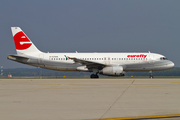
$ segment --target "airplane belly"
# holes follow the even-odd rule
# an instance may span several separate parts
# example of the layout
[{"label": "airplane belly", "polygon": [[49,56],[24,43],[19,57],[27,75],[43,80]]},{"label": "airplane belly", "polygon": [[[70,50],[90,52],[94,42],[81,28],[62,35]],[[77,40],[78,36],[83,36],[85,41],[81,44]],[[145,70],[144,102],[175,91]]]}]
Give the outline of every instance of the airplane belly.
[{"label": "airplane belly", "polygon": [[65,64],[61,62],[48,61],[44,61],[44,68],[49,69],[55,70],[59,70],[66,71],[67,67],[67,64]]},{"label": "airplane belly", "polygon": [[67,65],[67,70],[70,71],[77,71],[77,67],[79,67],[79,64],[74,64],[70,63],[68,64]]},{"label": "airplane belly", "polygon": [[154,64],[154,70],[157,71],[162,70],[166,70],[172,68],[174,65],[175,64],[170,61],[166,60],[163,61],[156,61]]},{"label": "airplane belly", "polygon": [[126,65],[125,71],[151,71],[149,70],[155,71],[166,70],[172,68],[171,66],[172,66],[175,64],[171,65],[172,63],[173,62],[165,61],[154,61],[154,63],[153,64],[145,63],[132,64]]},{"label": "airplane belly", "polygon": [[49,69],[61,71],[76,71],[77,65],[70,63],[60,62],[48,61],[44,61],[44,68]]},{"label": "airplane belly", "polygon": [[154,65],[153,64],[145,63],[140,63],[136,64],[132,64],[126,65],[126,67],[125,71],[148,71],[154,69]]}]

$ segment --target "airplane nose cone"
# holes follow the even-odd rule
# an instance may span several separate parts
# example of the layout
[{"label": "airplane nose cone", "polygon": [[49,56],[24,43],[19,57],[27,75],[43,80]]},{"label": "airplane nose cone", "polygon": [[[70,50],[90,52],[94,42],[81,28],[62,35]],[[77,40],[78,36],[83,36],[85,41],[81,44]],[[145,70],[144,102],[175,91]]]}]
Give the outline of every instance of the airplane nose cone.
[{"label": "airplane nose cone", "polygon": [[175,64],[171,61],[169,61],[168,65],[170,68],[174,67]]},{"label": "airplane nose cone", "polygon": [[174,67],[175,64],[172,62],[170,63],[170,67]]}]

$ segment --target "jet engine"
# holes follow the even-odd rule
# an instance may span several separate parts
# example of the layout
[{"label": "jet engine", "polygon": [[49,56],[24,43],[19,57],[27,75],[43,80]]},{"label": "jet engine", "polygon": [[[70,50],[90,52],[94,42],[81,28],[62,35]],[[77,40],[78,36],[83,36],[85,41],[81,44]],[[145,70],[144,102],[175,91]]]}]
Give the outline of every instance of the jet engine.
[{"label": "jet engine", "polygon": [[111,67],[107,67],[103,68],[100,72],[100,74],[111,76],[124,76],[125,74],[123,70],[123,67],[121,66],[113,66]]}]

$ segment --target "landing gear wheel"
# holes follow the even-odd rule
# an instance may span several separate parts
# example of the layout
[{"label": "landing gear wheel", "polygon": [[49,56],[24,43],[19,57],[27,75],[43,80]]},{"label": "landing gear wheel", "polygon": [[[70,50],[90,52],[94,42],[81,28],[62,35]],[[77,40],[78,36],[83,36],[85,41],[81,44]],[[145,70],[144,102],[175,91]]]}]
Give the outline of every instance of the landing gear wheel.
[{"label": "landing gear wheel", "polygon": [[151,76],[148,78],[152,78],[151,79],[155,77]]},{"label": "landing gear wheel", "polygon": [[92,78],[98,78],[100,77],[96,74],[93,74],[89,77]]},{"label": "landing gear wheel", "polygon": [[94,74],[93,73],[90,77],[90,78],[94,78]]}]

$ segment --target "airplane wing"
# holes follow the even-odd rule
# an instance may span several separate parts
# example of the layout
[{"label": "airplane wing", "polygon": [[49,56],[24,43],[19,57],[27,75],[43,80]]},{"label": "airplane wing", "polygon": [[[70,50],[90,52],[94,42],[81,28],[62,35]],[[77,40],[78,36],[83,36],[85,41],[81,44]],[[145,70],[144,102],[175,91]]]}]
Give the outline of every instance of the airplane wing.
[{"label": "airplane wing", "polygon": [[76,63],[79,63],[83,65],[86,65],[88,69],[93,68],[101,69],[105,67],[107,65],[104,64],[92,61],[84,60],[75,58],[67,57],[72,60]]}]

